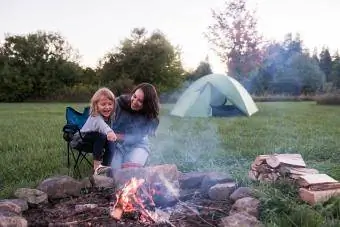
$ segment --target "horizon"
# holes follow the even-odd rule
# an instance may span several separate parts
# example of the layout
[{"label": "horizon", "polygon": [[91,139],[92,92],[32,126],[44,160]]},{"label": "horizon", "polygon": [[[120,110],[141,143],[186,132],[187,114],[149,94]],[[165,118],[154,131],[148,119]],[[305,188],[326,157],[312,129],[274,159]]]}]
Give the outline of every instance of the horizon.
[{"label": "horizon", "polygon": [[[223,6],[224,0],[212,0],[208,2],[198,2],[191,0],[183,2],[177,0],[160,2],[155,0],[149,0],[141,2],[136,0],[118,1],[103,0],[99,4],[89,0],[82,1],[78,0],[71,1],[63,0],[56,2],[49,2],[41,0],[24,1],[20,0],[0,0],[2,11],[0,15],[0,41],[4,40],[6,34],[13,35],[22,35],[40,30],[50,32],[59,32],[73,48],[78,51],[81,57],[80,63],[82,66],[95,68],[102,57],[108,52],[119,45],[121,41],[129,36],[133,28],[143,27],[150,33],[157,29],[164,33],[173,46],[179,46],[182,50],[181,58],[183,66],[186,70],[194,69],[207,57],[214,73],[226,73],[226,67],[220,61],[216,54],[212,51],[207,39],[203,38],[203,33],[207,32],[207,28],[213,21],[211,10]],[[340,9],[340,1],[332,0],[321,1],[317,0],[310,0],[307,5],[303,0],[256,0],[248,3],[250,8],[257,7],[258,29],[266,40],[282,41],[287,33],[295,34],[299,33],[304,45],[311,53],[316,47],[319,54],[322,47],[327,45],[332,56],[338,48],[338,40],[340,40],[340,33],[336,29],[336,14]]]}]

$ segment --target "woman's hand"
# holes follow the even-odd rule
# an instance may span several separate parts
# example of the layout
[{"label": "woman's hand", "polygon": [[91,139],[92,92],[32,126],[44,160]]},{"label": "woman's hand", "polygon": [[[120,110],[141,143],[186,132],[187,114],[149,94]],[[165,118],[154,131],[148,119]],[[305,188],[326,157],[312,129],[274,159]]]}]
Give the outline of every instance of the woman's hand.
[{"label": "woman's hand", "polygon": [[117,139],[117,135],[112,131],[108,133],[107,136],[107,140],[110,141],[116,141]]}]

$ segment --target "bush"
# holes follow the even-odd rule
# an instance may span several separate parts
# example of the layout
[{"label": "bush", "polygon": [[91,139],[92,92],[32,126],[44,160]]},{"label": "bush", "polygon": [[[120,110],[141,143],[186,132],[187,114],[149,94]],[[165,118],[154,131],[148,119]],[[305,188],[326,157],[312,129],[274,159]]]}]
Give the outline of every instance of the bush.
[{"label": "bush", "polygon": [[317,104],[324,105],[340,105],[340,94],[338,93],[339,94],[333,93],[335,94],[327,94],[321,95],[316,98]]},{"label": "bush", "polygon": [[298,96],[282,95],[265,95],[263,96],[252,96],[253,100],[256,102],[273,102],[290,101],[314,101],[315,99],[315,97],[314,96],[302,95]]},{"label": "bush", "polygon": [[99,87],[100,86],[94,85],[85,85],[79,84],[72,87],[65,87],[54,92],[49,95],[45,98],[44,97],[44,101],[53,101],[72,102],[89,102],[89,101],[94,93]]}]

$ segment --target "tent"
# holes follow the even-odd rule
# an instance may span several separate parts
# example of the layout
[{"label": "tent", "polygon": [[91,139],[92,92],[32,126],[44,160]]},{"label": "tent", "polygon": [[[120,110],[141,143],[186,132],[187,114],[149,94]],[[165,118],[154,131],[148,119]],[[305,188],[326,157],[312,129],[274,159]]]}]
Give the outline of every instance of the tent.
[{"label": "tent", "polygon": [[244,87],[236,80],[224,74],[209,74],[197,80],[187,88],[178,100],[170,113],[170,115],[184,117],[186,116],[193,117],[228,116],[243,115],[250,116],[257,112],[258,109],[252,98]]}]

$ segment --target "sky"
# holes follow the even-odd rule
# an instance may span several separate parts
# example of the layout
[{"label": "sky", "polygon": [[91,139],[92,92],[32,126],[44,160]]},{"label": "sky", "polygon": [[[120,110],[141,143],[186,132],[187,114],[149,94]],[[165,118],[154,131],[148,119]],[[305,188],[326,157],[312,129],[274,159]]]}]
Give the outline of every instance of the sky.
[{"label": "sky", "polygon": [[[187,69],[193,69],[208,56],[214,72],[219,73],[225,72],[224,65],[212,50],[207,40],[203,35],[209,25],[213,23],[213,19],[211,15],[211,9],[217,9],[223,6],[224,0],[106,0],[0,0],[0,41],[4,40],[5,34],[25,34],[39,30],[59,32],[72,46],[78,50],[81,56],[81,65],[95,67],[100,59],[109,51],[118,46],[123,39],[129,36],[134,27],[145,27],[147,31],[151,32],[157,28],[165,34],[172,44],[181,48],[183,65]],[[288,32],[294,33],[299,32],[305,46],[311,50],[316,46],[320,52],[322,46],[327,45],[333,52],[340,47],[340,32],[337,15],[340,11],[340,0],[248,0],[249,6],[257,8],[258,30],[267,39],[282,40]]]}]

